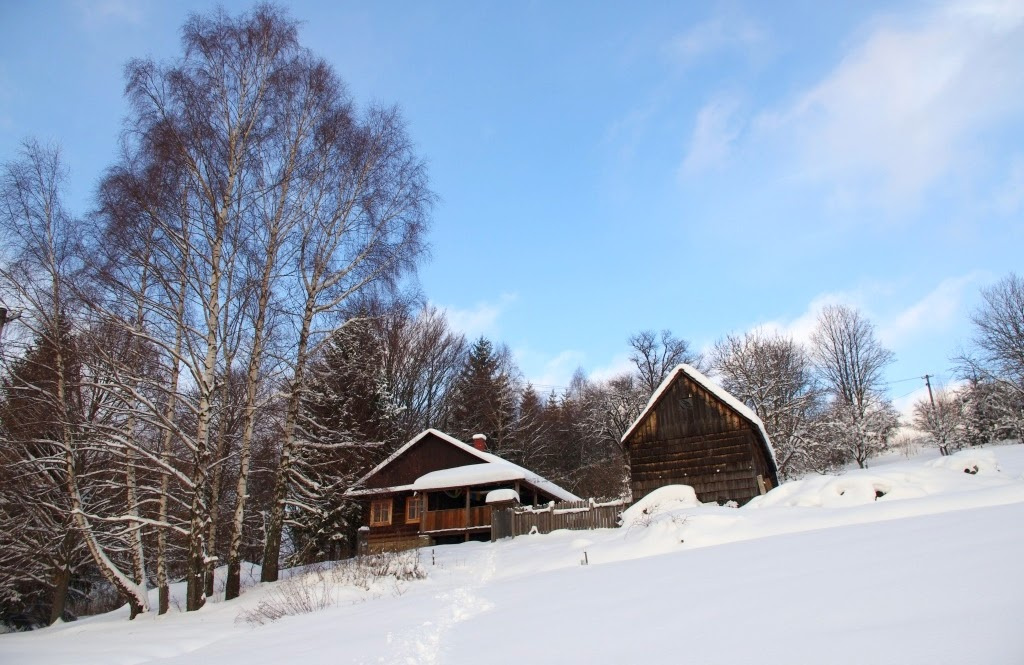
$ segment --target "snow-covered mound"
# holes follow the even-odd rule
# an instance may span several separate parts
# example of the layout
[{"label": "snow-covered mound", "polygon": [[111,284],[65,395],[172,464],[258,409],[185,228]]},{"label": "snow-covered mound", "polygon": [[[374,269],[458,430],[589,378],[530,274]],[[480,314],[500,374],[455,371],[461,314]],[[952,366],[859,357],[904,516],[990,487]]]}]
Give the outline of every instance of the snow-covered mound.
[{"label": "snow-covered mound", "polygon": [[[166,617],[146,614],[128,623],[126,610],[24,634],[0,635],[0,663],[150,663],[192,665],[198,662],[273,664],[285,662],[466,665],[477,663],[758,663],[796,665],[878,662],[1024,664],[1019,618],[1024,615],[1024,479],[1024,446],[1014,445],[960,453],[944,458],[887,463],[878,467],[787,483],[740,509],[699,503],[689,487],[673,487],[653,493],[624,513],[622,528],[523,536],[494,543],[471,543],[420,550],[417,568],[426,574],[373,581],[311,569],[289,571],[293,583],[252,584],[238,601],[224,602],[215,596],[200,612],[185,613],[175,606]],[[286,599],[298,587],[325,599],[310,613],[288,613],[261,626],[244,619],[263,605]]]},{"label": "snow-covered mound", "polygon": [[686,485],[670,485],[655,490],[635,503],[628,509],[622,513],[621,522],[624,527],[648,521],[659,513],[696,507],[701,505],[693,488]]},{"label": "snow-covered mound", "polygon": [[783,484],[763,496],[754,498],[746,507],[755,509],[776,506],[819,507],[836,507],[860,505],[877,501],[893,501],[903,499],[1019,485],[1019,475],[1001,473],[993,450],[968,450],[932,460],[924,464],[913,462],[891,464],[879,470],[870,469],[850,471],[838,476],[829,475],[815,476]]}]

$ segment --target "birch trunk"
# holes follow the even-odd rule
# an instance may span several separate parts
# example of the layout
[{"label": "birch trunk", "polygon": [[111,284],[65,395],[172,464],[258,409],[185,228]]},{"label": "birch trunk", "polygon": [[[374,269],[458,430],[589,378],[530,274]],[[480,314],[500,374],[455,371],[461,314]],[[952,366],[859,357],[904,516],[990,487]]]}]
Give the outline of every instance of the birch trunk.
[{"label": "birch trunk", "polygon": [[264,558],[261,576],[261,582],[277,581],[279,574],[279,565],[284,517],[289,487],[289,477],[297,445],[296,432],[301,404],[309,342],[315,310],[314,294],[309,294],[306,301],[298,341],[283,434],[281,457],[276,473],[273,500],[268,518]]}]

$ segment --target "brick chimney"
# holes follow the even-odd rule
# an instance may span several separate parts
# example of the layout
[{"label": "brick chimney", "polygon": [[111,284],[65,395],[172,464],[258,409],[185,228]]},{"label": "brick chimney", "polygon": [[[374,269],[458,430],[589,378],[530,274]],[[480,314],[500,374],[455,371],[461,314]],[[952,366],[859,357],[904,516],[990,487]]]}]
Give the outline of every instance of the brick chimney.
[{"label": "brick chimney", "polygon": [[474,448],[480,451],[486,451],[487,447],[486,443],[488,438],[483,434],[475,434],[472,438],[472,443]]}]

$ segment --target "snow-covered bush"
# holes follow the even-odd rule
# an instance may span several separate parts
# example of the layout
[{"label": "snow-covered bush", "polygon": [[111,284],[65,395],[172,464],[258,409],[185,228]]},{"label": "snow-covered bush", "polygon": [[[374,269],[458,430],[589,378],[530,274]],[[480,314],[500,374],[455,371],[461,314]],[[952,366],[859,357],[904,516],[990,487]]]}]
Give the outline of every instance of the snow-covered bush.
[{"label": "snow-covered bush", "polygon": [[965,450],[953,454],[947,457],[943,457],[929,461],[928,467],[947,469],[954,471],[960,471],[973,475],[979,472],[987,474],[1001,471],[995,454],[992,450]]},{"label": "snow-covered bush", "polygon": [[274,585],[254,608],[241,612],[238,619],[252,625],[263,625],[288,616],[311,613],[338,605],[342,591],[354,587],[367,592],[382,582],[389,582],[393,585],[426,578],[426,573],[420,563],[418,550],[399,553],[382,553],[369,555],[334,563],[311,566],[302,573],[288,578]]}]

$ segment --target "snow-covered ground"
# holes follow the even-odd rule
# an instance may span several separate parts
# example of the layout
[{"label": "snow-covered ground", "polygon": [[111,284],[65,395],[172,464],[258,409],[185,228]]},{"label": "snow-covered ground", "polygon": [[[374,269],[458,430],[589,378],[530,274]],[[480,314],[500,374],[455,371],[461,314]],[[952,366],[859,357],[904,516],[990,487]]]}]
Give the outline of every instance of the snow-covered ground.
[{"label": "snow-covered ground", "polygon": [[212,602],[199,612],[145,615],[129,623],[126,610],[29,633],[0,635],[0,663],[162,664],[363,663],[369,664],[586,663],[947,663],[1024,664],[1024,446],[1013,445],[908,461],[889,460],[870,469],[788,483],[741,509],[698,505],[685,490],[666,490],[629,510],[623,528],[522,537],[493,544],[474,543],[423,550],[418,554],[427,579],[331,589],[333,607],[256,627],[238,617],[272,596],[277,585],[254,585],[237,602]]}]

